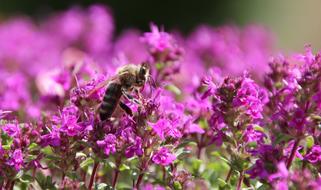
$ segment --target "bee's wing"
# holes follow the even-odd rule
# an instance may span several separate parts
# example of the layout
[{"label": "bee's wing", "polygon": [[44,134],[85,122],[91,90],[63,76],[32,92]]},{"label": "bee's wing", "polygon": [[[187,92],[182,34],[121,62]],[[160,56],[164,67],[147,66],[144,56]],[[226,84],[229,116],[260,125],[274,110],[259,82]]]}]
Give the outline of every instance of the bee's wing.
[{"label": "bee's wing", "polygon": [[108,79],[106,80],[105,80],[97,84],[95,88],[90,91],[89,92],[87,96],[89,97],[93,94],[95,93],[102,88],[106,86],[107,86],[107,84],[113,79]]}]

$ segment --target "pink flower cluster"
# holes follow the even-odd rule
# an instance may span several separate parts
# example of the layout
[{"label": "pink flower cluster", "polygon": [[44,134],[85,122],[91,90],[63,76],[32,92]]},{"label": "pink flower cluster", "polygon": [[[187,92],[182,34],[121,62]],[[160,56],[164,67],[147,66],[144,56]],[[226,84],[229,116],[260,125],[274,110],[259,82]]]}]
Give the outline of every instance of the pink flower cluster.
[{"label": "pink flower cluster", "polygon": [[[321,156],[321,53],[314,54],[308,45],[305,53],[288,56],[279,55],[271,59],[273,46],[270,34],[260,26],[248,26],[241,28],[234,26],[211,27],[202,25],[189,35],[171,34],[153,24],[150,31],[145,33],[132,29],[115,37],[113,33],[114,25],[109,9],[100,5],[93,5],[86,9],[75,7],[64,12],[54,14],[37,23],[28,18],[12,18],[0,23],[0,139],[0,189],[26,188],[59,189],[176,189],[277,189],[281,190],[294,189],[320,190]],[[111,118],[102,121],[99,116],[99,107],[103,100],[108,83],[102,86],[106,81],[116,79],[116,69],[128,64],[140,65],[143,63],[149,67],[151,77],[141,89],[131,92],[134,101],[122,95],[121,100],[133,114],[128,114],[117,107]]]}]

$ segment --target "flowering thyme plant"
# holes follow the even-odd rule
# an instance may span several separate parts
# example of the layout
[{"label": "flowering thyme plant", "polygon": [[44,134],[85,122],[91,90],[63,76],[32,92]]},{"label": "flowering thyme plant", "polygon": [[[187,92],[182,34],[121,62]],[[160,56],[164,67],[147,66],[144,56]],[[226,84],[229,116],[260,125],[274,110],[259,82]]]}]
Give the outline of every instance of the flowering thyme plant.
[{"label": "flowering thyme plant", "polygon": [[[75,8],[51,16],[46,20],[37,23],[25,18],[13,18],[0,23],[0,154],[0,189],[143,189],[147,190],[184,189],[301,189],[318,190],[321,185],[321,140],[320,136],[321,112],[321,53],[313,54],[311,48],[307,45],[305,53],[288,56],[280,55],[270,59],[272,51],[271,36],[260,26],[248,26],[241,29],[234,26],[225,26],[217,28],[202,25],[187,37],[171,34],[151,23],[151,32],[140,33],[134,30],[126,31],[117,38],[113,37],[113,21],[108,9],[100,5],[93,5],[87,9]],[[138,92],[131,92],[136,102],[121,98],[133,114],[128,114],[117,107],[111,118],[102,121],[99,116],[99,106],[103,100],[107,85],[100,85],[114,76],[118,67],[128,64],[140,64],[145,62],[150,69],[151,78]]]}]

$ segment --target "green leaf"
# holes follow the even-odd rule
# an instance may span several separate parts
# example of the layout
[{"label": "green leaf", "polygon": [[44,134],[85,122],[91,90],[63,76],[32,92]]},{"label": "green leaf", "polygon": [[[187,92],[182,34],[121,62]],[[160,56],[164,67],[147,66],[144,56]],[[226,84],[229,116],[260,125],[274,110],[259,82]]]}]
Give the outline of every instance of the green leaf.
[{"label": "green leaf", "polygon": [[14,179],[20,179],[23,175],[24,174],[23,170],[21,170],[15,175]]},{"label": "green leaf", "polygon": [[156,63],[156,69],[159,70],[163,68],[164,68],[164,66],[165,64],[161,62],[157,62],[159,63]]},{"label": "green leaf", "polygon": [[25,174],[20,178],[18,179],[23,183],[29,183],[33,181],[33,177],[31,175]]},{"label": "green leaf", "polygon": [[2,145],[2,148],[5,150],[10,150],[11,144],[9,145]]},{"label": "green leaf", "polygon": [[277,133],[276,136],[274,143],[275,144],[279,144],[284,141],[285,142],[289,141],[291,138],[289,135],[286,135],[282,133]]},{"label": "green leaf", "polygon": [[264,130],[264,128],[262,128],[262,127],[258,125],[254,125],[254,129],[257,131],[264,132],[262,133],[266,132]]},{"label": "green leaf", "polygon": [[259,190],[269,190],[270,188],[271,187],[265,184],[263,184],[258,188],[256,189]]},{"label": "green leaf", "polygon": [[109,160],[108,164],[111,168],[115,169],[116,167],[115,163],[110,161]]},{"label": "green leaf", "polygon": [[177,150],[183,147],[184,148],[188,146],[197,146],[197,143],[195,141],[189,140],[185,140],[179,144],[176,148]]},{"label": "green leaf", "polygon": [[214,151],[210,153],[212,156],[217,157],[221,157],[221,155],[219,151]]},{"label": "green leaf", "polygon": [[84,158],[82,157],[86,158],[87,156],[85,153],[81,152],[77,152],[76,155],[76,159],[80,158]]},{"label": "green leaf", "polygon": [[180,159],[187,155],[191,153],[192,152],[184,147],[177,149],[175,153],[175,154],[178,160],[179,159]]},{"label": "green leaf", "polygon": [[194,174],[198,174],[200,167],[203,162],[202,160],[194,158],[193,160],[192,158],[192,166],[193,172]]},{"label": "green leaf", "polygon": [[121,164],[119,168],[120,171],[128,170],[131,168],[129,166],[125,164]]},{"label": "green leaf", "polygon": [[230,161],[224,157],[223,156],[219,156],[219,158],[223,161],[228,164],[230,164]]},{"label": "green leaf", "polygon": [[314,144],[314,138],[311,136],[307,136],[306,139],[306,144],[307,148],[311,148]]},{"label": "green leaf", "polygon": [[175,181],[173,185],[175,190],[182,190],[182,185],[179,183],[181,182]]},{"label": "green leaf", "polygon": [[109,190],[113,189],[111,186],[105,183],[99,183],[101,184],[96,184],[94,189],[97,190]]},{"label": "green leaf", "polygon": [[225,186],[227,184],[226,181],[221,178],[219,178],[217,179],[219,186]]},{"label": "green leaf", "polygon": [[38,148],[39,148],[38,144],[34,143],[31,143],[28,148],[29,151],[32,151],[37,149]]},{"label": "green leaf", "polygon": [[86,168],[90,165],[94,163],[94,160],[91,158],[87,158],[87,159],[82,162],[81,162],[80,166],[82,169]]},{"label": "green leaf", "polygon": [[74,171],[68,171],[66,174],[66,176],[73,180],[79,179],[78,178],[78,176],[76,172]]},{"label": "green leaf", "polygon": [[182,92],[181,91],[178,87],[173,84],[169,84],[171,85],[167,85],[166,84],[165,89],[173,93],[178,96],[181,95]]},{"label": "green leaf", "polygon": [[132,179],[135,180],[137,180],[139,174],[139,170],[137,169],[132,169],[130,174]]},{"label": "green leaf", "polygon": [[42,154],[43,153],[46,155],[54,155],[54,154],[51,147],[48,146],[41,149]]},{"label": "green leaf", "polygon": [[82,190],[86,190],[87,188],[85,182],[81,181],[83,182],[79,182],[79,186],[80,188],[78,189]]},{"label": "green leaf", "polygon": [[249,147],[253,147],[253,148],[257,147],[257,142],[253,141],[254,142],[249,142],[247,146]]},{"label": "green leaf", "polygon": [[13,139],[8,136],[9,135],[3,134],[1,136],[2,144],[2,148],[5,150],[10,150],[11,146],[13,143]]},{"label": "green leaf", "polygon": [[208,129],[209,127],[209,125],[206,119],[202,118],[203,119],[200,119],[198,123],[201,128],[204,129]]},{"label": "green leaf", "polygon": [[46,189],[53,190],[58,189],[55,186],[55,182],[52,181],[52,177],[50,176],[45,176],[41,173],[39,172],[37,175],[36,180],[41,188],[42,189]]},{"label": "green leaf", "polygon": [[35,155],[28,155],[27,158],[28,161],[30,161],[34,160],[39,156]]}]

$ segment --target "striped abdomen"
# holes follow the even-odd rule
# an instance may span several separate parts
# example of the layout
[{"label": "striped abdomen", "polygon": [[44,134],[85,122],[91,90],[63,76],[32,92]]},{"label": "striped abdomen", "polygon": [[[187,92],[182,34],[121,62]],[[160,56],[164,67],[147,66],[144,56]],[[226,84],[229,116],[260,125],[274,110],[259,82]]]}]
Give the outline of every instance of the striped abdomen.
[{"label": "striped abdomen", "polygon": [[117,106],[122,95],[121,85],[119,83],[113,82],[114,83],[110,83],[107,88],[104,96],[102,104],[100,105],[99,112],[100,117],[101,121],[103,121],[109,119],[115,110]]}]

